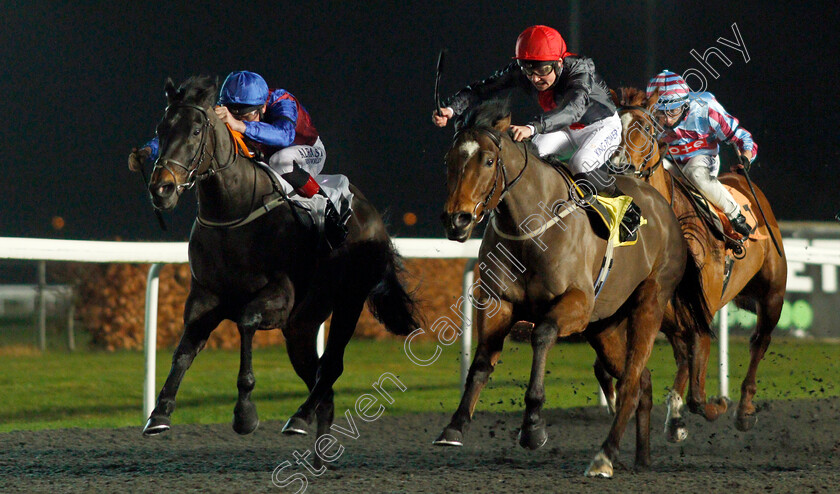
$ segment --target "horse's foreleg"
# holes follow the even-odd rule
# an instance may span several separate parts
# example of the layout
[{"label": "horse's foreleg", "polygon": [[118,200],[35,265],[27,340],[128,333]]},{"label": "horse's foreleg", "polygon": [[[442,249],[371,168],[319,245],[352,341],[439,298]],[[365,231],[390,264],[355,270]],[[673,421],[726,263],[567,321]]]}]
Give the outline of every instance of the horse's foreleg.
[{"label": "horse's foreleg", "polygon": [[756,383],[757,367],[764,356],[771,341],[771,334],[777,323],[781,313],[784,301],[783,292],[779,291],[757,303],[757,316],[756,329],[750,340],[750,364],[741,386],[741,395],[736,418],[736,427],[743,432],[750,429],[756,424],[756,410],[752,400],[757,390]]},{"label": "horse's foreleg", "polygon": [[720,397],[712,397],[711,400],[707,400],[705,389],[708,363],[710,355],[711,336],[707,334],[688,335],[692,342],[690,353],[690,385],[688,403],[688,407],[691,412],[702,416],[709,421],[714,421],[727,411],[728,405],[727,399]]},{"label": "horse's foreleg", "polygon": [[667,440],[674,443],[684,441],[688,436],[686,423],[682,413],[684,406],[684,398],[690,372],[689,343],[685,341],[687,334],[670,321],[663,321],[662,330],[671,344],[677,369],[673,385],[665,400],[667,408],[665,423],[665,432]]},{"label": "horse's foreleg", "polygon": [[255,405],[249,398],[255,386],[255,379],[252,364],[252,343],[255,332],[255,328],[238,325],[241,340],[240,349],[240,367],[237,381],[238,397],[234,411],[233,430],[239,434],[248,434],[254,431],[259,425],[259,420]]},{"label": "horse's foreleg", "polygon": [[[636,409],[639,402],[641,377],[651,353],[656,335],[660,328],[664,309],[659,300],[661,288],[657,280],[649,279],[640,284],[628,302],[632,306],[627,333],[627,347],[625,365],[617,387],[618,391],[617,410],[608,436],[601,448],[585,472],[585,476],[612,477],[613,471],[613,462],[618,459],[620,442],[630,417]],[[649,446],[645,449],[637,450],[636,464],[640,466],[650,465]],[[636,431],[640,434],[649,436],[649,426],[646,431]]]},{"label": "horse's foreleg", "polygon": [[541,417],[541,409],[545,401],[544,379],[547,354],[559,335],[564,336],[580,332],[585,329],[591,313],[592,301],[584,292],[570,288],[548,312],[545,317],[532,331],[531,338],[533,357],[529,384],[525,397],[526,408],[519,437],[519,444],[528,449],[536,449],[544,445],[547,440],[544,422]]},{"label": "horse's foreleg", "polygon": [[[156,405],[144,427],[143,434],[147,436],[155,435],[164,432],[170,428],[170,417],[175,408],[175,398],[182,379],[198,353],[203,347],[212,331],[218,326],[222,318],[217,312],[216,301],[214,297],[205,294],[203,299],[197,295],[197,290],[193,288],[188,298],[185,310],[185,316],[186,326],[181,339],[173,355],[171,369],[157,399]],[[193,287],[197,285],[193,280]]]},{"label": "horse's foreleg", "polygon": [[458,408],[452,417],[450,422],[432,444],[444,446],[462,446],[464,435],[468,429],[481,391],[484,387],[495,367],[503,348],[504,339],[510,331],[512,326],[512,305],[506,301],[500,301],[501,305],[500,309],[488,318],[485,311],[479,311],[475,322],[479,341],[477,346],[476,353],[467,375],[464,391]]}]

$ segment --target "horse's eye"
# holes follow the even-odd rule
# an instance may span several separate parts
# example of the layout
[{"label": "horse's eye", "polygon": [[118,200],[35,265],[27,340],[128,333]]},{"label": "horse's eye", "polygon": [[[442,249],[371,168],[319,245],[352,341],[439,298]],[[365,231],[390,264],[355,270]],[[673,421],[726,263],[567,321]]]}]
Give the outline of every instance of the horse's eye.
[{"label": "horse's eye", "polygon": [[644,129],[646,133],[650,133],[651,129],[651,126],[650,125],[646,125]]},{"label": "horse's eye", "polygon": [[485,164],[486,167],[492,167],[494,163],[494,159],[492,158],[489,158]]},{"label": "horse's eye", "polygon": [[201,129],[200,128],[196,128],[193,132],[194,137],[195,136],[197,136],[201,133]]}]

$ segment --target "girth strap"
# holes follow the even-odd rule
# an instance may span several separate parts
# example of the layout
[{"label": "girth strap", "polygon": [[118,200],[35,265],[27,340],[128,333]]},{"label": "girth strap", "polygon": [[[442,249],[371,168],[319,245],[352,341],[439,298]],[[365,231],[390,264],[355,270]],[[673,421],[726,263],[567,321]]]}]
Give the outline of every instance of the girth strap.
[{"label": "girth strap", "polygon": [[251,212],[247,217],[227,222],[216,222],[202,219],[200,216],[196,216],[196,220],[201,226],[213,228],[237,228],[245,225],[255,220],[280,205],[286,202],[286,197],[278,197]]}]

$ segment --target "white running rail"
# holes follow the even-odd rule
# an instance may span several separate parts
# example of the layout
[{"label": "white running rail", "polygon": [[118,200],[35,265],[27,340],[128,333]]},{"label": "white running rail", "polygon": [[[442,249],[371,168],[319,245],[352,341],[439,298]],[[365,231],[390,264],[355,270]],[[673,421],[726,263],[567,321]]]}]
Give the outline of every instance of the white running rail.
[{"label": "white running rail", "polygon": [[[159,242],[112,242],[0,237],[0,259],[68,261],[106,263],[150,263],[146,294],[144,412],[144,422],[153,409],[155,391],[155,362],[159,273],[163,264],[176,264],[188,262],[187,243]],[[402,256],[408,258],[469,258],[463,274],[464,314],[470,314],[472,310],[468,288],[473,284],[473,272],[481,241],[477,239],[461,243],[440,239],[395,239],[394,243]],[[799,241],[793,241],[784,247],[789,263],[827,264],[840,265],[840,250],[821,247],[803,246]],[[463,388],[471,359],[472,333],[469,317],[463,317],[461,345],[461,384]],[[728,396],[728,344],[722,343],[720,347],[721,395]],[[725,312],[721,316],[720,342],[728,341]],[[319,348],[323,350],[323,330],[319,335]]]}]

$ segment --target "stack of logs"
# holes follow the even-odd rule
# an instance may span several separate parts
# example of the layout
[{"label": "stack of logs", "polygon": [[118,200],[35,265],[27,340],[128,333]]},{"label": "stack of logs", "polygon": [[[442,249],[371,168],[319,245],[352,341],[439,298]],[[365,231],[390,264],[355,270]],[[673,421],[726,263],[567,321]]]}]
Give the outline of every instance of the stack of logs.
[{"label": "stack of logs", "polygon": [[[94,346],[112,351],[118,349],[142,349],[144,342],[144,319],[146,282],[149,265],[139,264],[65,264],[56,271],[64,282],[73,282],[77,287],[77,315],[84,327],[91,332]],[[427,324],[442,316],[450,313],[450,306],[456,302],[461,293],[461,279],[466,260],[410,259],[405,261],[404,284],[411,289],[416,289],[415,297],[420,301],[421,313]],[[172,347],[177,344],[183,329],[183,311],[190,284],[190,271],[188,265],[167,265],[162,269],[160,280],[157,343],[158,347]],[[239,347],[239,335],[235,324],[225,320],[211,335],[206,347],[231,349]],[[356,336],[379,339],[392,337],[365,308],[356,330]],[[255,347],[278,344],[284,342],[281,330],[258,331],[254,343]]]}]

